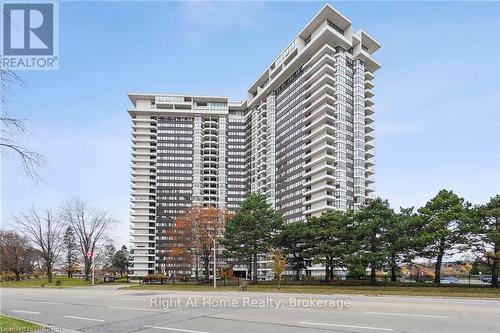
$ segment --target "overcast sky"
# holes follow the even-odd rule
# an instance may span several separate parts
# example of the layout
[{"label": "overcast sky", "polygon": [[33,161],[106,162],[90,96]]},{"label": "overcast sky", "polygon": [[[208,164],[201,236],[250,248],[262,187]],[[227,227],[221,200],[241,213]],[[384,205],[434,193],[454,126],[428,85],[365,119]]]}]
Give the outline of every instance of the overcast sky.
[{"label": "overcast sky", "polygon": [[[235,101],[245,99],[246,90],[322,6],[322,2],[225,3],[109,2],[66,3],[60,4],[59,45],[60,68],[56,71],[20,71],[25,86],[11,86],[3,109],[14,116],[31,119],[32,136],[21,140],[46,156],[47,164],[40,169],[41,181],[37,184],[27,180],[20,163],[13,155],[4,155],[2,161],[2,223],[7,223],[14,213],[32,206],[56,209],[66,200],[77,195],[95,205],[110,210],[119,222],[114,226],[113,237],[117,245],[128,244],[129,237],[131,124],[127,110],[131,105],[127,92],[146,92],[215,95],[227,96]],[[500,3],[432,2],[409,3],[399,2],[335,2],[334,6],[352,21],[355,30],[362,28],[383,45],[373,56],[383,65],[375,75],[376,149],[376,187],[378,196],[389,199],[393,208],[422,205],[442,188],[451,189],[471,202],[482,203],[500,191],[500,34]]]}]

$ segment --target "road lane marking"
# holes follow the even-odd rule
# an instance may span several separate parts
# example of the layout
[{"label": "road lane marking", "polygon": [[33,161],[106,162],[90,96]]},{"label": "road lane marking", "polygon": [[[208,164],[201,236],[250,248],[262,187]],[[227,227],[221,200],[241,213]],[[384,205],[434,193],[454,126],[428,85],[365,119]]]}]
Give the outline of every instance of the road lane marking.
[{"label": "road lane marking", "polygon": [[85,317],[74,316],[64,315],[65,318],[76,319],[86,320],[93,321],[104,322],[104,320],[100,319],[91,318]]},{"label": "road lane marking", "polygon": [[43,301],[39,301],[40,304],[49,304],[58,305],[62,305],[64,304],[59,302]]},{"label": "road lane marking", "polygon": [[208,333],[210,332],[192,330],[182,329],[175,328],[163,327],[154,326],[144,325],[144,327],[157,329],[164,330],[176,331],[180,332],[195,333]]},{"label": "road lane marking", "polygon": [[92,296],[73,296],[73,298],[89,298]]},{"label": "road lane marking", "polygon": [[455,317],[446,316],[434,315],[419,314],[401,313],[395,313],[375,312],[363,312],[366,314],[386,315],[399,316],[407,316],[420,317],[433,318],[446,319],[457,318]]},{"label": "road lane marking", "polygon": [[12,312],[19,313],[35,314],[40,314],[40,312],[31,311],[17,310],[12,310]]},{"label": "road lane marking", "polygon": [[371,327],[360,326],[350,325],[335,324],[329,323],[323,323],[311,322],[299,321],[298,324],[313,325],[325,326],[338,327],[351,328],[364,329],[371,330],[390,331],[394,331],[394,329],[387,328]]},{"label": "road lane marking", "polygon": [[129,300],[138,301],[142,301],[142,299],[133,298],[121,297],[117,297],[113,299],[118,300]]},{"label": "road lane marking", "polygon": [[148,309],[141,308],[127,307],[108,306],[107,306],[107,308],[117,309],[126,310],[143,311],[155,312],[159,312],[158,310]]}]

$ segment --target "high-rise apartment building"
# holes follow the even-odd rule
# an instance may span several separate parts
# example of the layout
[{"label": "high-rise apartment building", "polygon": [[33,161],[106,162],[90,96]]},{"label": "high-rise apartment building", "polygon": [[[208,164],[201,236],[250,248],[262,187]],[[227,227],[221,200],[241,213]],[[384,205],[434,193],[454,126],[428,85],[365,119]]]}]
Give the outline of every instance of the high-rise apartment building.
[{"label": "high-rise apartment building", "polygon": [[329,210],[357,209],[374,193],[374,162],[373,73],[381,67],[371,56],[381,45],[361,29],[353,34],[350,20],[326,4],[252,85],[245,102],[231,102],[225,97],[160,94],[128,94],[134,106],[128,110],[133,122],[132,157],[132,248],[133,252],[132,275],[138,277],[157,272],[174,272],[189,274],[176,266],[175,258],[170,258],[166,250],[169,240],[165,230],[172,227],[174,219],[194,205],[211,206],[236,211],[247,193],[260,192],[281,213],[286,223],[303,220]]}]

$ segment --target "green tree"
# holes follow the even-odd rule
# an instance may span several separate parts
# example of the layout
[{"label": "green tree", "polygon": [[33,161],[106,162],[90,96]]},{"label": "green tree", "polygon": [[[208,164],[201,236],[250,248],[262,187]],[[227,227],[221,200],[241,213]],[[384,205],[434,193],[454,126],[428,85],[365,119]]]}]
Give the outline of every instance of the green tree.
[{"label": "green tree", "polygon": [[287,256],[290,267],[295,271],[296,279],[299,280],[301,272],[307,267],[307,258],[304,257],[308,242],[309,229],[307,224],[303,222],[294,222],[286,224],[277,236],[277,246],[282,249]]},{"label": "green tree", "polygon": [[307,220],[306,224],[308,229],[305,233],[306,239],[305,253],[307,257],[312,257],[314,261],[322,264],[325,268],[325,279],[330,280],[334,278],[334,268],[339,268],[346,267],[348,257],[352,249],[352,243],[353,227],[351,214],[337,211],[326,212],[317,217],[312,217]]},{"label": "green tree", "polygon": [[283,224],[281,215],[274,210],[262,194],[250,194],[242,203],[239,211],[232,217],[227,220],[225,227],[223,243],[229,256],[233,258],[245,261],[249,263],[252,271],[251,277],[255,283],[257,280],[257,258],[259,254],[265,253],[268,247],[273,245],[274,237]]},{"label": "green tree", "polygon": [[129,252],[126,246],[124,245],[123,244],[122,248],[115,253],[112,259],[112,265],[120,274],[121,276],[124,272],[128,272]]},{"label": "green tree", "polygon": [[390,207],[388,201],[380,198],[375,198],[363,206],[356,212],[354,217],[355,223],[355,249],[351,261],[355,266],[359,265],[370,268],[370,280],[372,285],[376,285],[376,270],[384,268],[389,261],[390,255],[389,246],[390,240],[389,235],[389,231],[396,222],[396,216],[394,212]]},{"label": "green tree", "polygon": [[78,246],[75,234],[71,226],[68,226],[65,231],[63,237],[63,245],[65,256],[65,261],[67,274],[70,279],[73,275],[73,271],[77,268],[76,267],[78,260]]},{"label": "green tree", "polygon": [[492,281],[492,287],[499,287],[499,280],[498,282],[500,263],[500,195],[497,195],[491,198],[487,204],[480,206],[476,209],[475,223],[474,224],[475,228],[473,232],[478,238],[475,247],[475,251],[481,255],[480,258],[483,264],[489,267],[491,271]]},{"label": "green tree", "polygon": [[443,189],[423,207],[418,210],[422,231],[418,237],[418,242],[423,246],[419,254],[422,257],[436,260],[435,267],[435,283],[439,286],[441,278],[441,267],[444,255],[457,249],[459,245],[464,244],[468,242],[467,235],[469,216],[468,204],[460,197],[451,191]]},{"label": "green tree", "polygon": [[416,257],[418,246],[415,240],[415,235],[419,235],[420,229],[419,231],[418,217],[413,208],[401,208],[399,213],[392,218],[388,220],[387,231],[387,250],[389,255],[388,260],[388,267],[390,271],[390,277],[391,281],[396,281],[401,265],[410,261]]}]

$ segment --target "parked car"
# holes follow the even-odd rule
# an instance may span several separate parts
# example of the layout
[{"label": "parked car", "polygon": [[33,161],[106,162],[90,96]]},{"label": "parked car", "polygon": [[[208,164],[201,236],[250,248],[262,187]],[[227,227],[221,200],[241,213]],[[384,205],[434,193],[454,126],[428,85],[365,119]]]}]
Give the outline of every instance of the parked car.
[{"label": "parked car", "polygon": [[[481,281],[485,282],[486,283],[492,283],[492,277],[490,274],[489,276],[485,276],[481,277]],[[499,283],[500,281],[500,276],[498,279]]]},{"label": "parked car", "polygon": [[458,278],[453,276],[449,276],[445,277],[442,277],[440,281],[442,285],[443,284],[449,284],[456,283],[458,282]]},{"label": "parked car", "polygon": [[[480,275],[480,280],[483,282],[490,283],[492,282],[492,278],[491,274]],[[500,282],[500,277],[498,278],[499,280]]]}]

